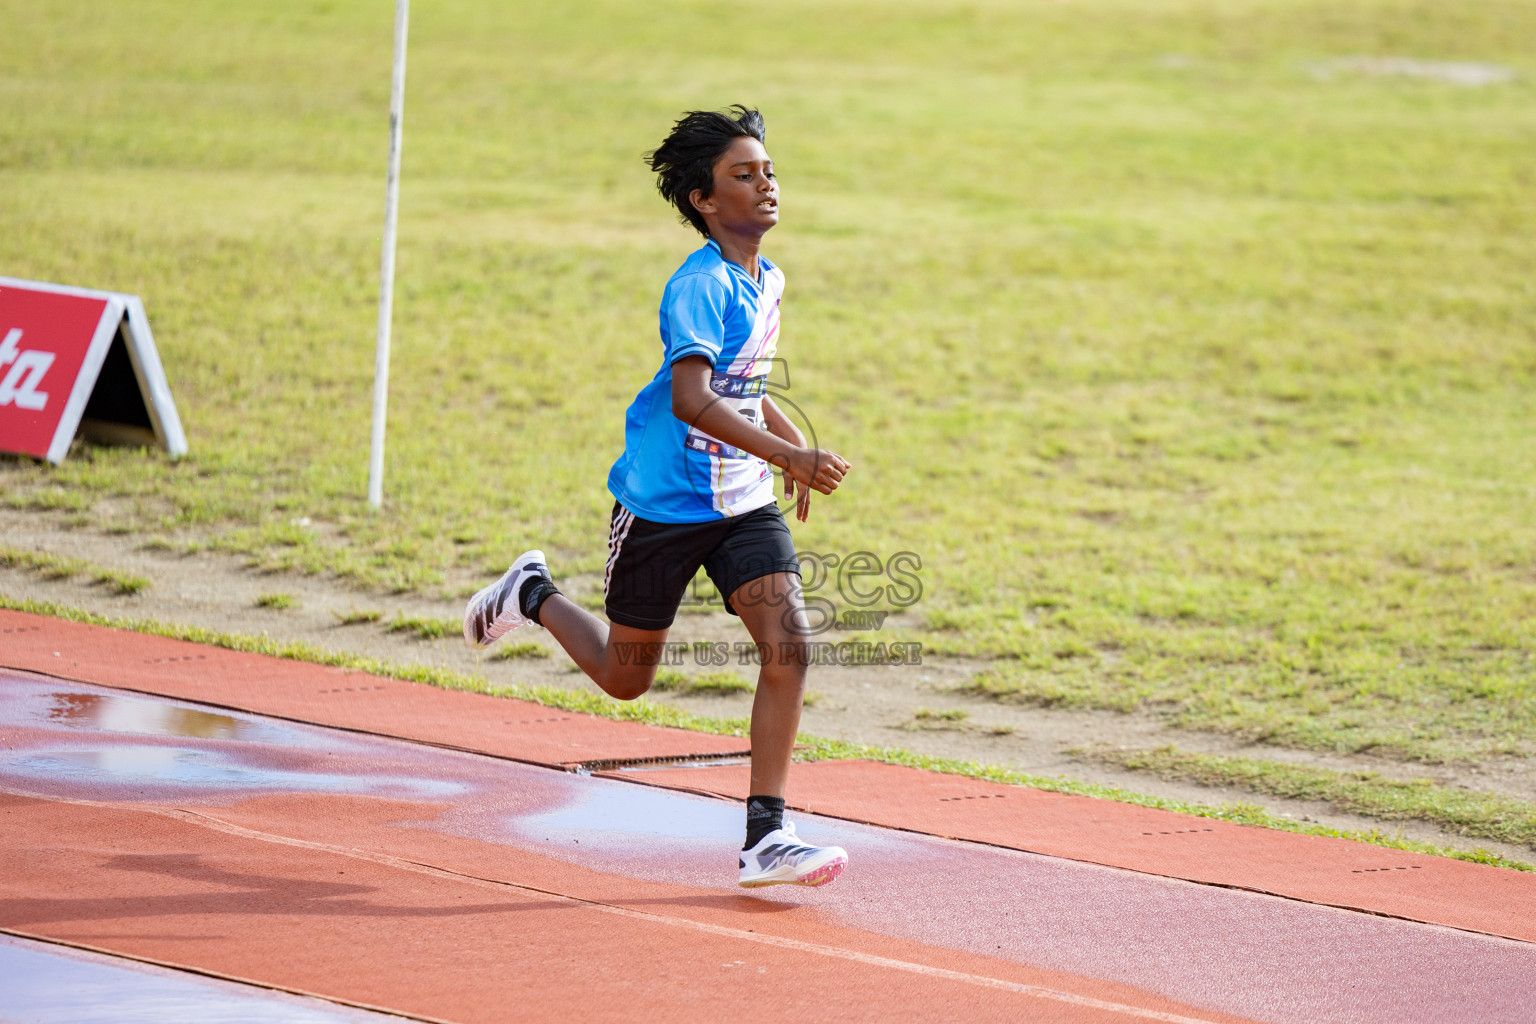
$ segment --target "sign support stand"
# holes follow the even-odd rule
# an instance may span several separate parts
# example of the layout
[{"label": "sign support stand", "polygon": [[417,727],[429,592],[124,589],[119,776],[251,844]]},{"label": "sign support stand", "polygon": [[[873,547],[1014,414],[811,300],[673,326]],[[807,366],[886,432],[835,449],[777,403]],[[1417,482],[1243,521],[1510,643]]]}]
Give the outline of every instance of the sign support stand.
[{"label": "sign support stand", "polygon": [[385,437],[394,281],[399,178],[401,158],[406,50],[409,0],[396,0],[390,119],[390,136],[385,217],[381,262],[381,280],[377,335],[368,493],[368,503],[374,510],[382,506]]}]

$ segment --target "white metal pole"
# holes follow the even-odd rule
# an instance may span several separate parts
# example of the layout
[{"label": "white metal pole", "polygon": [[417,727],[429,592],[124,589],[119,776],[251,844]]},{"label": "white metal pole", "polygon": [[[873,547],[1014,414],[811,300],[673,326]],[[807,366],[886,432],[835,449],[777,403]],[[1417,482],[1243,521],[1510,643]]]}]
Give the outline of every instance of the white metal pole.
[{"label": "white metal pole", "polygon": [[381,282],[377,334],[368,498],[369,505],[376,509],[382,505],[386,413],[387,406],[399,183],[401,157],[408,15],[409,0],[396,0],[390,119],[390,138],[387,179],[385,219],[381,263]]}]

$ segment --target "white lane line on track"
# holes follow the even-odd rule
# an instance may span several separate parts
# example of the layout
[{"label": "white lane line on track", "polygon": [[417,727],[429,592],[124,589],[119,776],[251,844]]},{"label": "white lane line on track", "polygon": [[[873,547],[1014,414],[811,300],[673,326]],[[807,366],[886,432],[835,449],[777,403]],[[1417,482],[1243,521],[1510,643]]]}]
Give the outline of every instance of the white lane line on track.
[{"label": "white lane line on track", "polygon": [[855,950],[688,919],[647,913],[523,884],[484,877],[364,849],[334,845],[258,831],[193,810],[152,805],[63,798],[35,794],[38,798],[88,807],[135,810],[222,832],[233,836],[369,861],[383,866],[497,890],[512,889],[557,898],[588,909],[650,923],[696,931],[908,973],[1027,996],[1167,1024],[1214,1024],[1208,1020],[1091,998],[1057,990],[865,953]]}]

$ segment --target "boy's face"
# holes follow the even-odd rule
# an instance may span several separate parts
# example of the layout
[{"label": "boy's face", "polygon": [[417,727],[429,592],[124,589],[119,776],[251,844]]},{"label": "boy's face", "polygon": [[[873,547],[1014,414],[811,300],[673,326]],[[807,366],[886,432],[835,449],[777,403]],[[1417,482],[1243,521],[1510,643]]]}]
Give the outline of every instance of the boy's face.
[{"label": "boy's face", "polygon": [[773,174],[773,165],[762,143],[750,136],[736,139],[715,164],[713,170],[713,193],[707,198],[702,197],[700,190],[695,190],[690,198],[703,215],[712,232],[722,229],[730,233],[761,236],[778,222],[778,186]]}]

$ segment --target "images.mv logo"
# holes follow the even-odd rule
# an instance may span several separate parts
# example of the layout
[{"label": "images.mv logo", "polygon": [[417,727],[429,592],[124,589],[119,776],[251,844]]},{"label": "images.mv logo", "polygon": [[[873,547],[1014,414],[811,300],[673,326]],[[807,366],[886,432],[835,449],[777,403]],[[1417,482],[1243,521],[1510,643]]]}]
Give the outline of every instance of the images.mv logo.
[{"label": "images.mv logo", "polygon": [[49,394],[38,390],[38,386],[56,358],[55,353],[36,350],[22,350],[19,345],[24,332],[19,328],[11,328],[0,343],[0,397],[0,408],[12,404],[19,408],[35,411],[44,410]]}]

